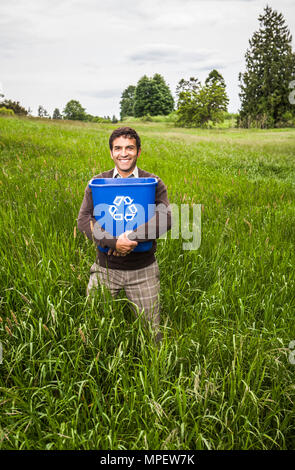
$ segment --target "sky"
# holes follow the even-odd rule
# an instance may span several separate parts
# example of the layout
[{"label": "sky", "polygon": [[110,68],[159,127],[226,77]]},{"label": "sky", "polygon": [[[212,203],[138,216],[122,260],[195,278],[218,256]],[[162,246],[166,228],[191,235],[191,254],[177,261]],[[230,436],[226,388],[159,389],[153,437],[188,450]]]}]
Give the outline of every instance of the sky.
[{"label": "sky", "polygon": [[245,53],[249,45],[249,40],[259,28],[258,18],[267,4],[283,14],[294,40],[295,34],[295,0],[106,0],[0,0],[0,92],[5,98],[20,102],[26,109],[30,108],[33,115],[37,115],[40,104],[51,114],[56,107],[62,112],[67,102],[72,99],[78,100],[90,115],[120,117],[120,100],[123,90],[130,85],[135,85],[144,74],[150,77],[159,72],[168,84],[174,97],[177,84],[181,78],[197,77],[203,83],[211,70],[215,68],[223,75],[227,86],[230,112],[238,112],[240,105],[238,75],[245,70]]}]

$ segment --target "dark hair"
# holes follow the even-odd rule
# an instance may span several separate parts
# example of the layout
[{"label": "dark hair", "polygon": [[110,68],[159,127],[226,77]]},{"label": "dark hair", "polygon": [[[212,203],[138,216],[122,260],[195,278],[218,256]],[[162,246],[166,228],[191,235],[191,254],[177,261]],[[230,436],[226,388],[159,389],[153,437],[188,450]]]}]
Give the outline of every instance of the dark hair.
[{"label": "dark hair", "polygon": [[113,141],[117,138],[123,136],[126,138],[136,139],[136,144],[137,150],[138,152],[141,147],[141,141],[139,136],[135,130],[129,127],[122,127],[115,129],[112,133],[109,139],[109,146],[111,151],[113,146]]}]

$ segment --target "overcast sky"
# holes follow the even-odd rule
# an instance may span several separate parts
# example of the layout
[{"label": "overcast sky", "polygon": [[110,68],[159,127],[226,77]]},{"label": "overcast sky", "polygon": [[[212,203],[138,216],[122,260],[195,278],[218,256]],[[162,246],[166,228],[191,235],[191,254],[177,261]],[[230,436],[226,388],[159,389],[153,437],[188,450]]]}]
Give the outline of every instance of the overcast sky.
[{"label": "overcast sky", "polygon": [[164,0],[0,0],[0,87],[6,98],[18,101],[37,115],[38,106],[43,105],[51,115],[56,106],[61,112],[70,99],[78,99],[88,113],[101,116],[107,115],[119,117],[121,92],[130,84],[135,85],[144,74],[151,76],[156,73],[162,73],[174,96],[177,83],[182,78],[197,77],[203,82],[213,67],[224,75],[230,100],[229,111],[236,112],[239,108],[238,74],[245,68],[244,56],[251,36],[259,27],[258,17],[267,4],[283,14],[293,37],[293,50],[295,31],[295,0]]}]

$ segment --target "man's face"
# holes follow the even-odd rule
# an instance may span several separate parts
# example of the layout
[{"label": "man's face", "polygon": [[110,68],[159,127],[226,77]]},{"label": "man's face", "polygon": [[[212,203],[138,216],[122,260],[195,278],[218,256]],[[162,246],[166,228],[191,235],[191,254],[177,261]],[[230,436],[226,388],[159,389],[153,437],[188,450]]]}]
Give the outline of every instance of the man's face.
[{"label": "man's face", "polygon": [[137,159],[140,154],[141,150],[137,151],[136,140],[132,138],[130,138],[123,136],[114,139],[111,153],[111,157],[113,160],[119,172],[123,176],[127,176],[132,173],[133,169],[135,168]]}]

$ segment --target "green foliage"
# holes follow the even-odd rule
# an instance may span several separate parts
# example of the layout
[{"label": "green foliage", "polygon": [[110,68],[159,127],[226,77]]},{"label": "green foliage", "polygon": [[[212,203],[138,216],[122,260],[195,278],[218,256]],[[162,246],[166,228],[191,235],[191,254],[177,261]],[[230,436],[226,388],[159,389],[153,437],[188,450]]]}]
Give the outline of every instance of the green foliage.
[{"label": "green foliage", "polygon": [[135,93],[134,112],[134,117],[140,117],[149,114],[151,109],[152,101],[152,93],[151,89],[152,87],[151,80],[145,75],[140,78],[137,84]]},{"label": "green foliage", "polygon": [[61,114],[59,109],[57,108],[55,108],[53,114],[52,118],[55,119],[62,119],[62,114]]},{"label": "green foliage", "polygon": [[107,123],[112,122],[109,116],[102,116],[104,117],[98,116],[94,116],[90,114],[85,114],[85,116],[84,121],[88,122],[99,123]]},{"label": "green foliage", "polygon": [[28,112],[25,108],[20,105],[19,101],[16,102],[11,100],[5,100],[1,102],[1,107],[3,107],[7,109],[12,109],[15,114],[22,115],[27,115],[28,113]]},{"label": "green foliage", "polygon": [[[86,113],[85,108],[83,108],[79,101],[75,100],[70,100],[66,105],[65,109],[63,111],[63,118],[65,119],[81,121],[87,122],[102,123],[112,122],[109,116],[100,117],[102,116],[94,116],[88,113]],[[57,108],[56,108],[53,115],[59,116],[53,119],[61,119],[62,116]],[[117,119],[114,115],[112,119]]]},{"label": "green foliage", "polygon": [[152,122],[152,116],[151,118],[150,114],[146,114],[148,115],[142,116],[142,118],[141,118],[143,122]]},{"label": "green foliage", "polygon": [[167,115],[160,115],[152,116],[148,114],[148,115],[140,117],[129,116],[125,116],[122,120],[122,122],[126,122],[133,123],[138,122],[136,123],[144,122],[165,123],[172,124],[176,122],[177,120],[177,113],[178,112],[174,111],[173,112]]},{"label": "green foliage", "polygon": [[289,119],[286,120],[286,112],[289,112],[295,118],[295,106],[289,102],[289,84],[295,77],[295,55],[292,51],[292,37],[285,22],[283,15],[273,10],[268,5],[264,10],[264,14],[259,16],[260,26],[259,30],[255,32],[249,42],[249,50],[248,48],[245,55],[246,63],[246,70],[244,74],[239,73],[241,107],[239,125],[243,127],[258,127],[262,128],[273,127],[282,127]]},{"label": "green foliage", "polygon": [[13,110],[8,108],[2,107],[0,109],[0,115],[5,116],[14,116],[15,114]]},{"label": "green foliage", "polygon": [[157,73],[153,75],[152,81],[155,87],[154,94],[154,99],[151,115],[155,116],[158,115],[168,115],[173,111],[174,107],[174,101],[169,86],[165,83],[164,77]]},{"label": "green foliage", "polygon": [[177,119],[177,113],[176,111],[172,111],[172,112],[166,115],[161,115],[151,116],[152,123],[153,122],[164,123],[175,123]]},{"label": "green foliage", "polygon": [[135,117],[163,115],[168,115],[174,110],[174,101],[170,90],[163,77],[159,74],[155,74],[151,79],[145,75],[138,81],[135,92],[134,99],[134,107],[133,111]]},{"label": "green foliage", "polygon": [[50,117],[46,109],[41,105],[39,105],[38,110],[38,116],[42,118],[50,118]]},{"label": "green foliage", "polygon": [[121,120],[125,118],[123,117],[129,116],[133,116],[134,114],[134,101],[136,86],[130,85],[123,92],[121,97],[120,106],[120,116]]},{"label": "green foliage", "polygon": [[214,124],[224,121],[224,113],[227,109],[227,106],[229,101],[226,92],[226,87],[225,82],[222,76],[218,71],[214,69],[209,74],[203,86],[197,78],[191,77],[188,81],[181,79],[177,87],[178,103],[177,116],[178,114],[177,125],[187,127],[208,127],[210,122]]},{"label": "green foliage", "polygon": [[85,110],[79,102],[80,101],[74,100],[70,100],[66,105],[63,111],[63,114],[65,119],[74,120],[78,120],[85,121],[86,119],[86,115]]},{"label": "green foliage", "polygon": [[111,167],[107,138],[115,125],[110,123],[97,126],[79,121],[16,119],[0,119],[1,204],[0,269],[0,340],[3,347],[3,360],[0,366],[0,450],[205,450],[294,450],[295,391],[294,384],[294,364],[290,363],[291,343],[295,338],[295,252],[295,193],[295,129],[274,130],[244,129],[225,130],[175,129],[160,123],[137,123],[136,128],[142,138],[143,148],[141,167],[160,176],[168,187],[169,201],[174,204],[202,204],[202,243],[197,251],[189,252],[182,249],[183,238],[158,240],[157,255],[161,276],[161,326],[164,338],[158,349],[123,295],[113,300],[99,288],[91,301],[85,299],[90,267],[96,256],[96,247],[76,230],[76,220],[86,185],[92,176]]}]

